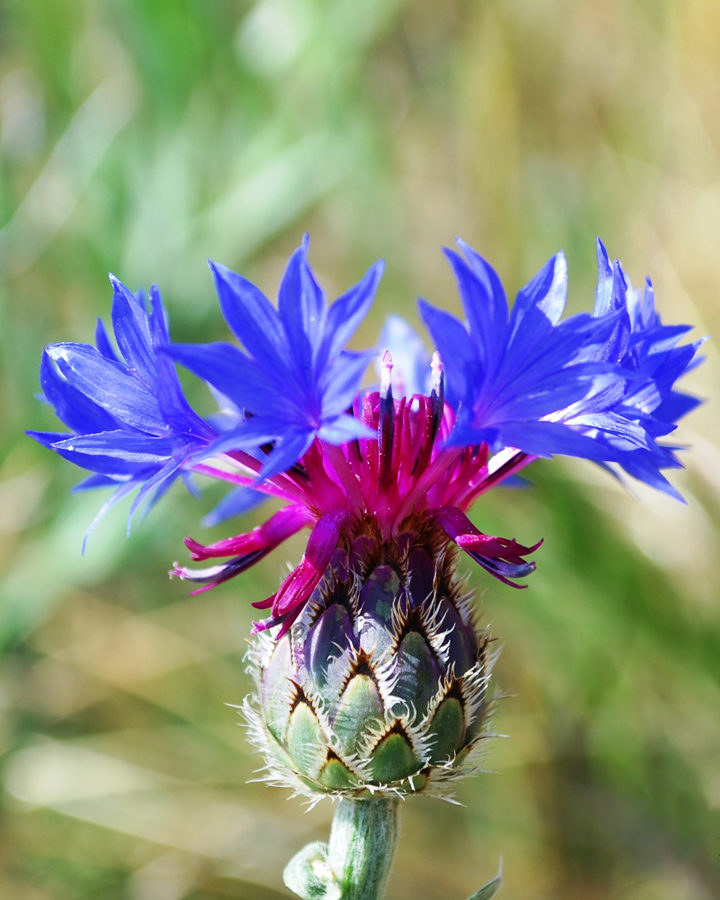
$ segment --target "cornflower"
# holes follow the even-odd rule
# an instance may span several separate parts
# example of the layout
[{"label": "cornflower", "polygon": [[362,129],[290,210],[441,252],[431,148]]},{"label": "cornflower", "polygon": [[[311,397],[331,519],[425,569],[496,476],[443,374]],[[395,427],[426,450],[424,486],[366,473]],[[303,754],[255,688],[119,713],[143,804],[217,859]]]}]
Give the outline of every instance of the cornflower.
[{"label": "cornflower", "polygon": [[[649,280],[640,294],[598,240],[599,276],[594,311],[564,318],[568,270],[563,253],[556,254],[518,294],[511,309],[496,271],[464,241],[446,253],[459,289],[466,322],[420,300],[420,314],[437,348],[430,358],[420,337],[399,317],[389,318],[377,350],[356,353],[345,348],[373,303],[383,270],[380,262],[330,306],[307,261],[307,238],[289,259],[275,306],[250,281],[220,265],[210,264],[223,314],[238,343],[171,344],[157,286],[150,290],[150,308],[114,278],[112,318],[117,351],[99,322],[96,345],[54,344],[43,353],[40,376],[43,395],[72,433],[31,433],[34,438],[92,474],[78,488],[114,487],[100,513],[134,490],[129,519],[144,500],[154,503],[177,477],[208,476],[233,487],[207,519],[212,525],[243,512],[268,495],[284,505],[258,528],[208,545],[186,538],[192,560],[213,563],[200,569],[175,564],[172,573],[206,591],[242,573],[302,529],[310,529],[305,555],[273,595],[252,604],[269,615],[255,624],[250,659],[258,693],[243,706],[253,739],[265,757],[267,778],[316,799],[328,794],[341,799],[336,837],[291,862],[286,879],[301,896],[310,896],[316,864],[329,865],[347,829],[385,834],[387,847],[362,856],[368,891],[347,896],[378,896],[392,853],[395,798],[421,791],[445,795],[455,779],[474,769],[488,731],[491,637],[481,629],[457,571],[459,549],[502,583],[516,589],[537,567],[531,557],[540,546],[481,532],[466,513],[484,492],[511,479],[538,458],[565,455],[584,458],[680,498],[662,471],[680,466],[674,447],[660,442],[699,401],[674,386],[696,362],[700,341],[679,345],[689,326],[662,325]],[[173,363],[179,363],[208,384],[223,414],[204,420],[184,397]],[[325,887],[350,879],[351,859],[343,855],[339,870],[325,875]],[[372,359],[379,359],[379,384],[373,389],[360,386]]]}]

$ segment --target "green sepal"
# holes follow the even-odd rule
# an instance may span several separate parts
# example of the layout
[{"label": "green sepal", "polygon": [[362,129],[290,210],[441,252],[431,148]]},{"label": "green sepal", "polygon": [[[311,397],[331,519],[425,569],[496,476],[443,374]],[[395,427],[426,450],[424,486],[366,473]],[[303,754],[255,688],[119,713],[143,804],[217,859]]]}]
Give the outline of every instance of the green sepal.
[{"label": "green sepal", "polygon": [[358,777],[354,775],[342,761],[336,758],[330,758],[323,768],[317,780],[324,788],[331,791],[352,790],[358,786],[359,782]]},{"label": "green sepal", "polygon": [[282,741],[282,737],[286,729],[292,701],[292,684],[288,677],[292,670],[291,648],[289,637],[278,642],[271,657],[262,674],[262,698],[265,721],[270,732],[278,741]]},{"label": "green sepal", "polygon": [[440,671],[433,653],[423,635],[416,631],[409,631],[403,638],[397,651],[395,666],[398,675],[392,694],[401,702],[390,707],[392,712],[399,714],[398,705],[402,709],[408,701],[421,717],[425,714],[431,700],[438,692]]},{"label": "green sepal", "polygon": [[427,784],[428,780],[428,775],[421,772],[410,775],[401,782],[392,786],[401,794],[410,794],[419,792],[423,790]]},{"label": "green sepal", "polygon": [[294,771],[295,765],[293,761],[282,745],[276,739],[271,739],[267,745],[268,752],[272,755],[273,761],[281,766]]},{"label": "green sepal", "polygon": [[420,764],[406,738],[402,734],[392,733],[381,740],[372,752],[371,770],[374,782],[384,784],[399,781],[414,773],[420,768]]},{"label": "green sepal", "polygon": [[376,685],[368,675],[356,675],[350,681],[341,698],[336,716],[333,722],[333,730],[344,753],[356,753],[360,747],[363,737],[369,732],[377,732],[383,721],[383,704]]},{"label": "green sepal", "polygon": [[448,697],[439,704],[427,734],[434,739],[430,755],[430,762],[434,764],[443,761],[453,759],[462,746],[465,728],[464,721],[464,712],[460,701],[455,697]]},{"label": "green sepal", "polygon": [[476,747],[478,742],[476,741],[475,743],[465,747],[459,752],[453,761],[452,768],[457,769],[461,769]]},{"label": "green sepal", "polygon": [[311,708],[305,703],[301,702],[297,704],[291,715],[285,742],[288,752],[300,772],[312,778],[317,778],[325,762],[328,748],[326,740],[319,722]]}]

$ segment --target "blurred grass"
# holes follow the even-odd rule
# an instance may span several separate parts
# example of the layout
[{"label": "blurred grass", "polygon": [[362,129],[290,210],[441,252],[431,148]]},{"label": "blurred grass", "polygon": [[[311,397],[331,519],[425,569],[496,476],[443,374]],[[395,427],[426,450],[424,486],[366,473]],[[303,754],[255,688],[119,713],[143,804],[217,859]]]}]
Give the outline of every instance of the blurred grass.
[{"label": "blurred grass", "polygon": [[[104,522],[81,559],[80,539],[98,498],[67,496],[77,473],[23,436],[24,428],[53,428],[50,413],[34,400],[40,349],[51,340],[90,340],[95,317],[109,312],[108,270],[134,286],[159,281],[177,339],[210,340],[225,334],[203,259],[209,255],[241,270],[271,292],[302,231],[312,232],[312,260],[330,292],[343,290],[379,255],[389,264],[375,311],[358,340],[370,344],[390,309],[417,321],[412,302],[418,292],[457,311],[457,300],[438,248],[458,232],[491,259],[514,291],[561,245],[569,255],[572,309],[589,308],[594,282],[594,237],[599,232],[639,282],[651,272],[665,320],[697,322],[699,333],[720,333],[720,7],[711,0],[575,0],[530,0],[432,3],[427,0],[262,0],[258,3],[190,0],[5,0],[0,6],[0,345],[3,377],[0,482],[0,648],[0,736],[4,791],[0,808],[2,893],[17,900],[263,898],[282,895],[281,867],[302,844],[326,834],[331,808],[305,813],[281,793],[247,781],[256,765],[230,708],[248,689],[242,661],[252,599],[272,592],[285,560],[299,557],[301,540],[238,581],[196,599],[164,573],[211,500],[194,501],[177,490],[126,541],[121,511]],[[640,491],[638,501],[587,464],[537,463],[531,492],[498,491],[475,509],[482,529],[545,542],[529,591],[511,593],[473,574],[486,616],[504,642],[496,683],[512,697],[501,705],[488,767],[494,770],[463,785],[460,809],[430,801],[408,802],[391,897],[462,898],[491,876],[504,856],[508,900],[699,900],[720,896],[720,624],[718,601],[720,424],[711,404],[681,426],[688,470],[675,478],[688,507]],[[718,381],[718,353],[711,342],[706,363],[686,385],[708,398]]]}]

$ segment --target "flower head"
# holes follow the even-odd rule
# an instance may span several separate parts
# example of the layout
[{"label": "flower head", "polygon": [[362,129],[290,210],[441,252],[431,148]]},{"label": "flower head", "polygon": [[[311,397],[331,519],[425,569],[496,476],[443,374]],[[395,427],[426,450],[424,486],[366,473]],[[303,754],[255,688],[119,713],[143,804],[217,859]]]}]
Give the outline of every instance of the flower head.
[{"label": "flower head", "polygon": [[[417,544],[433,559],[455,544],[499,580],[514,587],[536,567],[527,557],[539,547],[481,533],[465,515],[479,495],[516,474],[539,456],[567,454],[618,467],[660,489],[674,492],[659,470],[679,465],[673,449],[659,442],[698,401],[674,389],[676,380],[692,365],[699,343],[677,346],[687,327],[664,326],[657,315],[649,282],[641,298],[632,288],[619,263],[612,265],[599,243],[599,281],[594,312],[562,318],[567,293],[567,268],[563,254],[556,254],[519,293],[511,309],[496,271],[469,246],[458,241],[461,252],[447,251],[466,315],[465,323],[421,300],[419,310],[438,348],[431,361],[421,340],[405,322],[393,316],[384,332],[379,387],[364,391],[359,386],[372,353],[349,352],[345,346],[371,305],[383,269],[379,263],[330,306],[307,261],[307,238],[291,257],[280,286],[277,309],[250,281],[220,265],[211,264],[223,314],[243,349],[231,343],[170,344],[157,288],[151,291],[151,311],[118,282],[114,282],[113,324],[122,359],[112,350],[103,327],[98,330],[98,348],[64,343],[47,348],[40,371],[44,394],[74,435],[34,434],[36,438],[94,473],[85,486],[118,485],[115,496],[139,485],[137,501],[166,487],[181,471],[222,479],[236,487],[213,515],[213,522],[243,509],[265,494],[281,499],[286,506],[256,530],[206,546],[190,538],[186,542],[195,561],[214,561],[206,568],[175,567],[174,573],[206,590],[244,571],[298,530],[312,529],[304,558],[273,595],[253,605],[271,612],[258,631],[278,624],[285,633],[321,583],[338,547],[365,547],[368,557],[404,559]],[[206,381],[232,413],[220,434],[191,410],[182,394],[171,360],[178,361]]]}]

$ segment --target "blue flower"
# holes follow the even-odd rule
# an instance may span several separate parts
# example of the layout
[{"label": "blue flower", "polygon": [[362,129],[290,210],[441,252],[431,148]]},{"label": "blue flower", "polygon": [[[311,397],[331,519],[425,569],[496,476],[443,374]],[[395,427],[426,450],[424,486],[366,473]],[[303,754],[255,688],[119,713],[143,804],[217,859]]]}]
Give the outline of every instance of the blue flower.
[{"label": "blue flower", "polygon": [[518,295],[510,311],[502,284],[491,266],[464,242],[457,241],[466,258],[453,251],[446,252],[456,278],[468,325],[420,300],[420,311],[443,359],[447,381],[446,396],[458,415],[455,428],[448,438],[448,445],[470,446],[485,442],[493,452],[512,447],[534,456],[569,455],[591,459],[602,464],[615,463],[634,476],[671,493],[675,493],[658,470],[679,464],[671,451],[654,440],[674,429],[674,421],[697,404],[696,399],[675,391],[672,385],[691,363],[698,345],[674,346],[688,328],[662,326],[654,308],[651,287],[640,300],[619,266],[610,267],[603,247],[599,244],[600,278],[594,315],[582,314],[560,321],[566,300],[567,266],[562,252],[553,257]]},{"label": "blue flower", "polygon": [[220,342],[202,345],[174,344],[165,349],[168,354],[218,390],[244,412],[245,418],[237,427],[222,435],[213,450],[240,449],[249,451],[264,444],[273,447],[263,466],[260,477],[269,478],[292,467],[306,452],[316,437],[334,446],[366,434],[366,428],[349,412],[373,352],[355,353],[344,350],[346,344],[364,318],[372,302],[384,268],[380,262],[372,266],[362,280],[329,306],[307,261],[308,237],[290,258],[280,286],[277,309],[259,289],[243,277],[218,264],[210,263],[224,317],[245,352],[233,344]]},{"label": "blue flower", "polygon": [[[590,459],[612,470],[616,468],[677,497],[661,470],[679,466],[674,447],[659,443],[699,401],[675,389],[676,380],[696,363],[700,341],[679,345],[688,326],[664,326],[655,310],[652,287],[648,281],[642,295],[634,291],[619,263],[610,264],[605,248],[598,243],[599,278],[594,312],[563,319],[568,273],[562,252],[553,257],[518,295],[511,310],[497,274],[473,249],[458,241],[464,255],[448,250],[468,323],[420,301],[421,314],[439,350],[431,362],[422,341],[404,320],[391,316],[380,340],[385,353],[379,391],[361,391],[362,376],[374,352],[351,352],[345,349],[374,299],[383,268],[380,262],[330,306],[307,261],[307,237],[290,258],[280,286],[277,309],[250,281],[220,265],[211,264],[223,314],[242,347],[225,342],[201,345],[171,344],[157,286],[150,290],[150,306],[113,278],[112,321],[118,352],[99,321],[95,346],[71,343],[53,344],[43,352],[40,374],[43,395],[70,433],[30,432],[32,437],[92,474],[76,489],[115,487],[96,520],[124,495],[136,491],[128,523],[143,500],[156,501],[180,475],[189,483],[191,472],[226,482],[234,487],[205,521],[212,524],[249,508],[267,495],[307,509],[313,520],[342,511],[377,515],[380,528],[389,533],[417,508],[450,510],[452,532],[469,546],[479,543],[467,528],[458,533],[455,519],[483,492],[514,477],[537,457],[564,454]],[[186,403],[174,365],[177,360],[206,382],[217,398],[221,413],[206,423]],[[528,571],[523,545],[482,540],[484,552],[510,566],[515,578]]]},{"label": "blue flower", "polygon": [[49,346],[43,353],[39,375],[44,397],[72,433],[27,432],[33,438],[79,466],[95,473],[78,486],[79,490],[109,486],[117,488],[90,529],[111,506],[134,489],[140,488],[130,510],[130,519],[143,500],[152,497],[156,500],[170,485],[218,435],[190,408],[183,393],[172,361],[156,350],[170,341],[158,287],[151,288],[149,314],[142,295],[135,296],[120,282],[111,276],[113,290],[112,323],[121,358],[114,350],[101,320],[96,331],[97,348],[86,344],[62,343]]},{"label": "blue flower", "polygon": [[[624,390],[607,412],[623,423],[642,428],[647,436],[646,447],[626,446],[621,433],[601,432],[595,436],[599,442],[622,451],[617,464],[630,475],[677,498],[682,499],[659,470],[682,467],[672,448],[657,443],[655,439],[674,432],[678,420],[701,403],[699,399],[674,389],[675,383],[684,374],[703,360],[696,355],[705,338],[677,347],[678,341],[693,327],[687,325],[665,326],[656,311],[652,283],[647,279],[642,293],[634,289],[618,260],[611,264],[605,247],[598,238],[597,251],[599,272],[594,313],[595,318],[614,316],[614,327],[606,342],[586,352],[585,358],[614,365],[624,378]],[[593,418],[579,412],[570,420],[575,428],[594,428]]]}]

